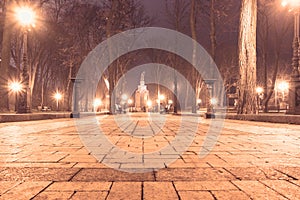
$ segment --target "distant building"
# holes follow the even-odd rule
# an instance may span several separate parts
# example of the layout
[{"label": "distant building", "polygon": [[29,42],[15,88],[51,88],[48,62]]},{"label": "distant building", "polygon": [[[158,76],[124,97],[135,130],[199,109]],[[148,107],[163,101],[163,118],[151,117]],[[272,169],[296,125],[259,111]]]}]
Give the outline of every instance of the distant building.
[{"label": "distant building", "polygon": [[141,75],[140,84],[138,87],[138,88],[135,93],[135,106],[138,111],[145,111],[145,110],[147,107],[147,103],[149,99],[149,92],[147,88],[147,85],[145,85],[144,76],[145,76],[145,72],[144,71]]}]

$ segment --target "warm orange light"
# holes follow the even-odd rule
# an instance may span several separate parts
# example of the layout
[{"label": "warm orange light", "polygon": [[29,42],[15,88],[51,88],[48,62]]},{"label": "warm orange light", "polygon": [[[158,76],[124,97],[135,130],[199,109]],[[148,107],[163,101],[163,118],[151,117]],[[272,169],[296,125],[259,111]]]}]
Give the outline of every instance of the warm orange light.
[{"label": "warm orange light", "polygon": [[19,22],[20,22],[22,26],[34,26],[35,22],[35,17],[36,19],[35,13],[32,8],[25,6],[21,7],[17,7],[15,10],[16,17]]},{"label": "warm orange light", "polygon": [[62,96],[58,91],[54,96],[54,97],[56,100],[60,100],[62,97]]},{"label": "warm orange light", "polygon": [[283,81],[279,83],[277,87],[280,91],[287,91],[289,88],[289,83],[285,81]]},{"label": "warm orange light", "polygon": [[285,7],[285,6],[290,5],[292,7],[299,7],[300,5],[300,1],[298,0],[283,0],[281,4],[281,5]]},{"label": "warm orange light", "polygon": [[152,106],[152,101],[150,100],[147,101],[147,106],[150,107]]},{"label": "warm orange light", "polygon": [[257,93],[260,94],[263,92],[263,88],[261,87],[257,87],[256,90]]},{"label": "warm orange light", "polygon": [[126,94],[123,94],[121,97],[121,98],[123,101],[127,101],[128,97]]},{"label": "warm orange light", "polygon": [[22,84],[18,82],[13,82],[9,84],[9,87],[11,91],[16,92],[20,92],[22,89]]},{"label": "warm orange light", "polygon": [[102,105],[102,103],[101,99],[95,99],[94,102],[94,107],[97,107]]},{"label": "warm orange light", "polygon": [[128,103],[130,106],[133,102],[133,100],[131,99],[130,100],[129,98]]},{"label": "warm orange light", "polygon": [[216,98],[212,98],[210,101],[210,102],[212,105],[216,105],[218,102]]},{"label": "warm orange light", "polygon": [[159,95],[159,99],[162,100],[166,99],[165,98],[165,96],[163,95]]}]

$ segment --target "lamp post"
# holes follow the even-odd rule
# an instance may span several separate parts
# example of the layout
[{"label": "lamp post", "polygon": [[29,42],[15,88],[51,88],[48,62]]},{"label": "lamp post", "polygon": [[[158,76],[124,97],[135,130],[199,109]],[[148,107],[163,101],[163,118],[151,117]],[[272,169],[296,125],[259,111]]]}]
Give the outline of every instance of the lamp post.
[{"label": "lamp post", "polygon": [[285,81],[283,81],[279,83],[277,87],[278,89],[282,94],[282,101],[285,101],[285,92],[288,91],[289,87],[289,83]]},{"label": "lamp post", "polygon": [[278,83],[275,89],[276,104],[279,105],[279,111],[280,109],[280,103],[278,101],[278,94],[277,90],[279,90],[281,92],[282,100],[282,104],[285,104],[284,106],[285,108],[284,107],[285,111],[287,109],[286,106],[285,97],[285,93],[289,90],[289,83],[285,81],[282,81]]},{"label": "lamp post", "polygon": [[71,78],[71,82],[72,81],[74,85],[73,88],[73,105],[72,112],[70,117],[73,118],[80,118],[79,103],[80,98],[79,96],[79,92],[80,86],[79,88],[80,83],[84,80],[80,78]]},{"label": "lamp post", "polygon": [[17,111],[18,107],[18,96],[19,94],[22,90],[22,85],[18,82],[12,82],[11,84],[10,82],[9,88],[15,95],[15,111]]},{"label": "lamp post", "polygon": [[153,101],[149,100],[147,102],[147,108],[146,113],[148,111],[149,112],[152,106],[152,102]]},{"label": "lamp post", "polygon": [[32,26],[34,26],[35,18],[35,14],[34,12],[31,8],[23,6],[25,7],[20,7],[16,8],[15,13],[16,17],[18,21],[21,25],[23,29],[23,68],[21,74],[21,80],[23,87],[23,91],[20,92],[18,102],[18,106],[17,113],[30,113],[31,111],[30,105],[31,105],[30,91],[29,84],[28,62],[27,57],[27,49],[28,29]]},{"label": "lamp post", "polygon": [[262,87],[258,87],[256,88],[257,98],[257,105],[256,114],[258,114],[260,109],[260,105],[261,101],[260,101],[263,97],[263,88]]},{"label": "lamp post", "polygon": [[160,113],[164,112],[164,108],[163,103],[165,99],[165,96],[161,94],[159,94],[158,97],[158,112]]},{"label": "lamp post", "polygon": [[58,92],[56,92],[54,96],[54,97],[56,100],[56,104],[57,112],[59,109],[59,100],[63,99],[62,98],[62,95]]},{"label": "lamp post", "polygon": [[102,103],[101,99],[97,99],[99,98],[95,99],[93,104],[94,106],[94,112],[98,112],[98,110],[101,111],[101,107],[99,107],[103,104]]},{"label": "lamp post", "polygon": [[289,107],[287,113],[290,114],[300,114],[300,88],[299,67],[299,63],[300,59],[299,56],[300,52],[299,47],[299,25],[300,5],[300,1],[298,0],[286,0],[282,1],[282,6],[290,6],[291,9],[294,13],[294,29],[293,48],[292,69],[292,73],[290,82],[289,103]]},{"label": "lamp post", "polygon": [[197,99],[196,104],[197,102],[197,110],[201,111],[200,110],[202,101],[201,99]]},{"label": "lamp post", "polygon": [[215,118],[215,115],[211,99],[214,96],[215,92],[214,93],[215,81],[217,80],[213,79],[208,79],[203,81],[205,82],[208,92],[206,96],[206,111],[204,115],[204,118]]},{"label": "lamp post", "polygon": [[131,99],[130,98],[127,102],[129,106],[129,112],[132,112],[132,108],[133,100]]},{"label": "lamp post", "polygon": [[108,111],[108,107],[110,95],[106,95],[105,108],[106,111]]}]

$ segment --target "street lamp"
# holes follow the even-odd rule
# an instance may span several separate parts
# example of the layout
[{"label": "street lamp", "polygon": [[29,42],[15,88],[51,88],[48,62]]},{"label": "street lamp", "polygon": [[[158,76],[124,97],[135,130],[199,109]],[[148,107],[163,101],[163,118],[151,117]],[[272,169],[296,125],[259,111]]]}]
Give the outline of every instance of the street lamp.
[{"label": "street lamp", "polygon": [[215,115],[212,103],[214,102],[211,101],[211,97],[213,97],[215,92],[214,93],[215,84],[216,80],[214,79],[208,79],[204,80],[204,81],[206,85],[207,90],[206,101],[206,111],[204,117],[207,118],[215,118]]},{"label": "street lamp", "polygon": [[58,112],[59,104],[59,100],[63,99],[62,98],[62,95],[58,92],[56,92],[54,96],[55,100],[56,98],[56,104],[57,110]]},{"label": "street lamp", "polygon": [[105,106],[105,110],[109,111],[108,110],[108,106],[110,95],[106,95]]},{"label": "street lamp", "polygon": [[260,103],[261,101],[259,100],[263,98],[263,88],[262,87],[258,87],[256,88],[257,98],[257,110],[256,112],[258,115],[260,107]]},{"label": "street lamp", "polygon": [[153,101],[149,100],[148,99],[147,104],[148,109],[150,109],[152,106],[152,102]]},{"label": "street lamp", "polygon": [[288,91],[289,87],[289,83],[285,81],[280,82],[277,86],[277,88],[282,94],[282,101],[285,101],[285,92]]},{"label": "street lamp", "polygon": [[128,102],[129,108],[129,112],[132,112],[132,108],[133,100],[132,99],[128,99],[127,104]]},{"label": "street lamp", "polygon": [[15,111],[17,111],[18,99],[18,95],[22,90],[22,84],[18,82],[11,82],[9,85],[10,92],[11,90],[15,95]]},{"label": "street lamp", "polygon": [[159,99],[160,101],[164,101],[165,100],[165,96],[163,95],[159,95]]},{"label": "street lamp", "polygon": [[257,94],[262,94],[263,90],[263,88],[261,87],[257,87],[256,90]]},{"label": "street lamp", "polygon": [[[94,111],[97,112],[99,107],[100,105],[101,107],[102,103],[101,99],[95,99],[94,102]],[[100,110],[101,112],[101,109]]]},{"label": "street lamp", "polygon": [[211,98],[210,103],[212,106],[218,105],[217,104],[218,102],[216,98]]},{"label": "street lamp", "polygon": [[200,108],[202,101],[201,99],[197,99],[196,104],[197,102],[197,110],[200,110]]},{"label": "street lamp", "polygon": [[[278,112],[280,111],[281,105],[284,105],[286,111],[287,108],[287,105],[285,101],[285,92],[288,92],[289,88],[289,83],[286,81],[282,81],[280,82],[275,84],[275,103],[277,106]],[[278,91],[281,92],[282,99],[280,103],[278,96]]]},{"label": "street lamp", "polygon": [[293,47],[293,51],[292,66],[293,70],[292,72],[290,84],[291,92],[289,92],[289,108],[287,112],[287,113],[292,114],[300,114],[300,88],[299,67],[299,60],[300,62],[299,53],[300,53],[299,46],[299,25],[300,5],[300,1],[298,0],[285,0],[281,2],[283,6],[289,6],[294,13],[294,30]]},{"label": "street lamp", "polygon": [[16,18],[22,27],[23,29],[23,67],[21,75],[21,80],[22,84],[24,87],[24,91],[20,92],[18,103],[18,106],[17,113],[30,113],[31,111],[31,102],[29,84],[28,64],[27,61],[27,49],[28,29],[32,26],[34,26],[35,20],[35,13],[30,7],[24,6],[22,7],[17,7],[15,10],[15,14]]},{"label": "street lamp", "polygon": [[10,83],[9,87],[12,92],[16,92],[16,93],[21,91],[22,89],[22,84],[18,82],[14,82]]},{"label": "street lamp", "polygon": [[197,99],[197,104],[201,104],[202,102],[202,100],[201,99]]},{"label": "street lamp", "polygon": [[131,99],[130,100],[129,98],[128,103],[130,106],[133,102],[133,100]]}]

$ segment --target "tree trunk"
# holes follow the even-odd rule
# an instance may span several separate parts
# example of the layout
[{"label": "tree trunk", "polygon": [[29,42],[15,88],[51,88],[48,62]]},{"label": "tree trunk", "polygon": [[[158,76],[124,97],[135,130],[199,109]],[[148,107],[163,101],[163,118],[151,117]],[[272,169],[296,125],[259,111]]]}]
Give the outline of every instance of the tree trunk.
[{"label": "tree trunk", "polygon": [[69,65],[67,82],[67,86],[65,90],[66,97],[65,100],[65,107],[67,111],[71,111],[72,110],[71,106],[72,108],[72,93],[73,89],[71,88],[72,84],[71,83],[73,68],[73,57],[74,56],[70,57]]},{"label": "tree trunk", "polygon": [[214,15],[215,10],[214,6],[215,4],[215,0],[211,0],[210,3],[210,34],[211,50],[211,56],[215,62],[216,54],[216,44],[217,46],[216,37],[216,28],[215,13]]},{"label": "tree trunk", "polygon": [[[115,96],[114,91],[116,75],[116,69],[112,66],[110,66],[109,73],[109,78],[108,76],[109,84],[109,113],[114,114],[116,109],[115,108]],[[113,34],[113,30],[114,16],[117,11],[117,4],[118,4],[117,0],[112,0],[111,3],[111,8],[108,19],[106,27],[106,34],[107,38],[110,38]],[[108,48],[110,60],[111,60],[112,50],[111,51],[111,46],[108,42]]]},{"label": "tree trunk", "polygon": [[[268,102],[267,98],[268,94],[268,67],[267,63],[268,53],[267,54],[268,48],[269,30],[269,20],[267,15],[262,16],[264,17],[263,21],[265,22],[264,25],[263,35],[262,50],[262,65],[264,69],[264,78],[263,83],[264,95],[263,106],[263,110],[266,114],[268,111]],[[271,92],[269,93],[274,93],[272,92]]]},{"label": "tree trunk", "polygon": [[41,79],[41,104],[40,105],[42,109],[44,105],[44,81],[45,80]]},{"label": "tree trunk", "polygon": [[1,70],[0,79],[0,97],[1,95],[0,102],[0,112],[4,112],[9,111],[9,107],[8,90],[7,88],[8,84],[8,76],[10,63],[11,37],[11,32],[12,24],[10,23],[10,19],[11,17],[9,16],[10,10],[10,1],[7,1],[5,6],[4,13],[4,27],[3,31],[2,50],[1,59],[0,72]]},{"label": "tree trunk", "polygon": [[239,60],[240,76],[239,97],[238,114],[252,114],[256,113],[258,104],[257,105],[256,84],[256,41],[257,7],[257,0],[243,0],[242,3],[240,20],[239,41]]},{"label": "tree trunk", "polygon": [[[191,31],[193,42],[193,46],[192,61],[192,65],[195,66],[196,64],[196,56],[197,52],[196,51],[197,43],[196,24],[196,13],[195,15],[196,9],[196,4],[195,0],[192,0],[191,5],[190,22]],[[196,113],[196,98],[195,98],[193,99],[192,100],[192,113]],[[195,70],[193,67],[193,71]],[[198,73],[194,73],[192,74],[196,74]]]},{"label": "tree trunk", "polygon": [[[277,50],[275,56],[275,67],[273,75],[272,73],[271,82],[272,82],[269,93],[266,93],[266,96],[263,103],[266,106],[268,106],[268,102],[269,102],[273,94],[275,87],[276,79],[279,67],[279,62],[280,52],[281,51]],[[268,109],[267,110],[268,112]]]}]

